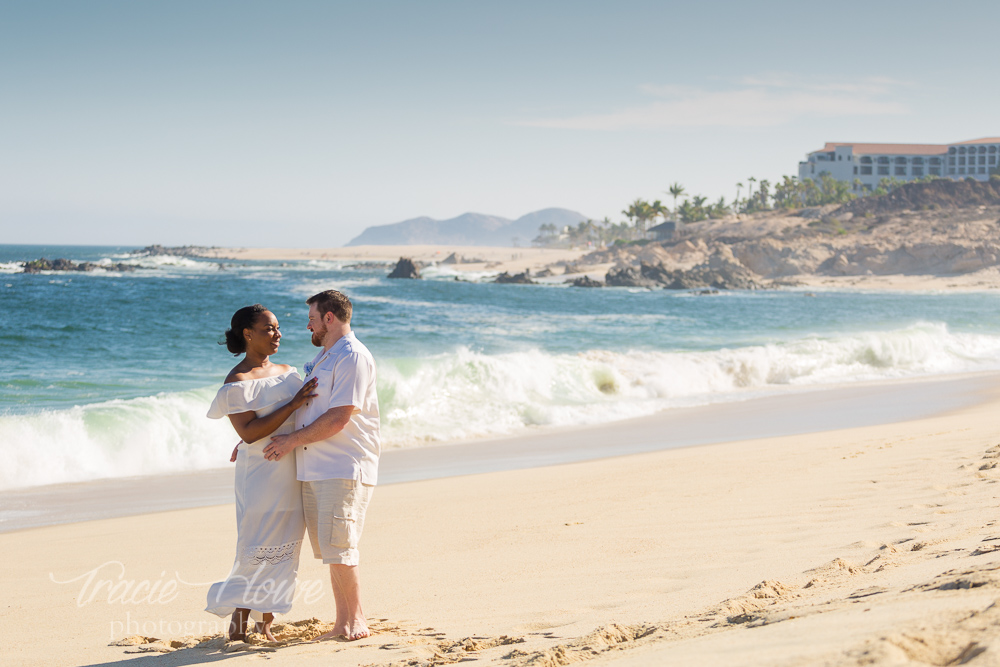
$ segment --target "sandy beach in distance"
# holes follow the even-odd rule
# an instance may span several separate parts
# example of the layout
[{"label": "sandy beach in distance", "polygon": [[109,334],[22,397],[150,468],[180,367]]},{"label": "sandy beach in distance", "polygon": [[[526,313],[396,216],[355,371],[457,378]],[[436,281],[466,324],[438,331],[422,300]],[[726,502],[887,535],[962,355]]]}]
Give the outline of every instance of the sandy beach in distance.
[{"label": "sandy beach in distance", "polygon": [[333,613],[323,566],[303,556],[298,597],[276,644],[226,645],[215,636],[225,624],[202,611],[206,587],[229,568],[235,529],[231,504],[0,533],[0,547],[11,565],[0,577],[4,598],[2,631],[5,665],[192,664],[224,659],[259,661],[258,651],[291,665],[445,665],[465,660],[498,665],[562,665],[585,660],[604,665],[690,664],[725,665],[997,664],[1000,650],[1000,526],[997,522],[1000,445],[995,416],[1000,408],[1000,383],[978,380],[976,404],[931,417],[890,424],[707,445],[552,466],[385,485],[377,489],[363,543],[364,604],[376,634],[360,643],[304,644]]},{"label": "sandy beach in distance", "polygon": [[[243,260],[331,260],[351,262],[394,262],[403,256],[425,264],[441,262],[454,253],[466,260],[462,263],[447,265],[457,272],[507,272],[513,274],[528,270],[535,276],[548,267],[554,275],[538,280],[544,283],[558,283],[585,275],[595,280],[602,280],[614,263],[587,264],[578,261],[593,250],[584,248],[566,249],[471,246],[401,245],[397,246],[363,246],[328,248],[212,248],[205,252],[205,256],[236,261]],[[982,270],[958,275],[906,274],[833,276],[812,274],[789,276],[783,280],[789,283],[797,283],[799,287],[817,289],[931,291],[959,290],[968,291],[1000,289],[1000,268],[990,267]]]},{"label": "sandy beach in distance", "polygon": [[234,260],[328,260],[354,262],[395,262],[403,256],[425,264],[441,262],[454,253],[465,261],[450,266],[460,271],[488,271],[518,273],[527,269],[535,273],[543,268],[559,262],[573,262],[587,253],[590,249],[568,249],[433,245],[388,245],[384,246],[362,246],[323,248],[211,248],[205,256]]}]

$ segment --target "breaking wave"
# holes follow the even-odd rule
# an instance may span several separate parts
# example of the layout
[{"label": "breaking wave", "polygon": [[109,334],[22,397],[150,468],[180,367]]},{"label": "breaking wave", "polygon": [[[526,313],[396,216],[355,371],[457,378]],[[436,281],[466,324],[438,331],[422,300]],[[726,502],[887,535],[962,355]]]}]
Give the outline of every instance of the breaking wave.
[{"label": "breaking wave", "polygon": [[[557,354],[536,350],[489,355],[465,348],[425,358],[379,359],[379,385],[384,447],[406,447],[435,442],[513,434],[535,427],[585,425],[645,415],[669,408],[741,399],[785,388],[1000,369],[1000,336],[952,333],[942,324],[923,323],[905,329],[828,337],[811,337],[789,342],[709,351],[590,351],[573,354]],[[0,489],[96,479],[224,467],[237,437],[228,422],[204,417],[215,389],[203,389],[0,417],[0,455],[6,463],[0,470]]]}]

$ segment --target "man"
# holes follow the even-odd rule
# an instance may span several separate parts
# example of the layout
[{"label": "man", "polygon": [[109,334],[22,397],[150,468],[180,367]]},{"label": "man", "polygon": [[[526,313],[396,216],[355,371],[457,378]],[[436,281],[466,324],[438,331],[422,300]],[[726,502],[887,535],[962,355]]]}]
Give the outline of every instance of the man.
[{"label": "man", "polygon": [[318,639],[325,639],[342,635],[353,641],[370,635],[361,605],[358,544],[364,524],[365,514],[377,477],[380,440],[375,366],[372,354],[351,332],[352,304],[346,296],[333,289],[309,297],[309,324],[313,345],[324,348],[305,368],[307,381],[314,376],[318,382],[314,395],[296,414],[296,431],[286,435],[273,436],[263,451],[268,460],[277,461],[295,450],[298,479],[302,482],[303,509],[315,557],[330,565],[330,573],[337,613],[335,628]]}]

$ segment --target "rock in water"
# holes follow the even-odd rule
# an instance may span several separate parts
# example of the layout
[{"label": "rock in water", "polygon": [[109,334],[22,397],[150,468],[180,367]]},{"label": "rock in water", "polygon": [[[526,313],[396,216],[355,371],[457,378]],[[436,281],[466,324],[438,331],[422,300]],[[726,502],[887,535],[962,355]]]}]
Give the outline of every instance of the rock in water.
[{"label": "rock in water", "polygon": [[142,267],[139,266],[121,263],[111,264],[97,264],[90,262],[76,263],[70,260],[59,258],[52,260],[42,258],[25,262],[22,272],[31,274],[43,271],[74,271],[89,272],[97,270],[124,272],[130,272]]},{"label": "rock in water", "polygon": [[523,271],[524,272],[512,275],[505,271],[496,277],[493,282],[503,284],[537,284],[530,277],[530,270]]},{"label": "rock in water", "polygon": [[753,290],[762,287],[754,280],[757,276],[733,259],[731,253],[715,253],[707,261],[688,270],[677,269],[673,270],[666,269],[661,263],[657,265],[642,263],[640,267],[640,274],[642,278],[670,289],[699,289],[704,288]]},{"label": "rock in water", "polygon": [[419,271],[413,261],[409,258],[401,257],[393,270],[388,276],[388,278],[399,279],[421,279]]},{"label": "rock in water", "polygon": [[598,287],[602,287],[605,285],[603,283],[592,279],[588,276],[584,276],[574,279],[572,282],[572,286],[577,287],[593,288]]},{"label": "rock in water", "polygon": [[651,287],[659,285],[655,280],[648,279],[641,274],[639,269],[632,267],[616,267],[609,270],[605,276],[605,282],[608,286],[629,287]]}]

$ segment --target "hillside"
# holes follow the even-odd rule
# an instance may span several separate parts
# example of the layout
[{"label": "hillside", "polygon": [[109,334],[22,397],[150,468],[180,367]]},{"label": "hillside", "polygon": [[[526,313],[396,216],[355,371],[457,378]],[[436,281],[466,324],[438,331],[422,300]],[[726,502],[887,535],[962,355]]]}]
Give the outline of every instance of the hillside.
[{"label": "hillside", "polygon": [[[840,278],[890,276],[927,276],[948,277],[980,275],[993,283],[1000,266],[1000,179],[985,183],[941,181],[903,185],[887,195],[856,200],[842,206],[833,205],[795,211],[773,211],[719,221],[706,221],[682,226],[672,241],[606,249],[585,255],[577,264],[581,272],[588,266],[613,268],[604,277],[611,284],[650,284],[670,285],[759,286],[794,283],[820,284]],[[723,274],[732,278],[713,283],[712,277]]]},{"label": "hillside", "polygon": [[549,208],[527,214],[515,220],[471,212],[446,220],[421,217],[391,224],[369,227],[349,242],[346,246],[375,245],[435,245],[498,246],[507,247],[515,245],[514,238],[520,246],[528,246],[542,224],[551,224],[561,228],[567,225],[575,225],[588,217],[568,209]]}]

